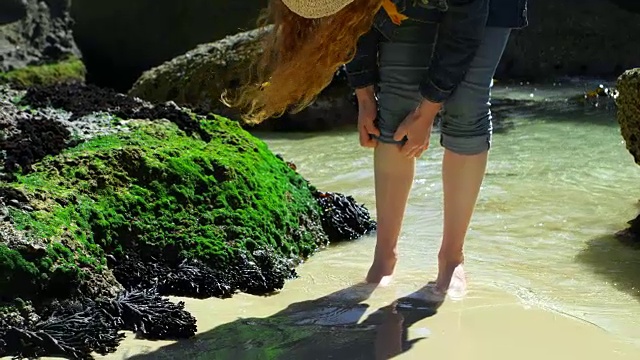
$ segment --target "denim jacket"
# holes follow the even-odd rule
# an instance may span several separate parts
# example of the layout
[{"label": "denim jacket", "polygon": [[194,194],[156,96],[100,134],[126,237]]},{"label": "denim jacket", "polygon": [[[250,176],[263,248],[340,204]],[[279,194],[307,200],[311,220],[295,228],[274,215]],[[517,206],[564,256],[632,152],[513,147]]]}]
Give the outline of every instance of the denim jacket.
[{"label": "denim jacket", "polygon": [[[393,0],[399,11],[413,20],[439,23],[438,36],[430,65],[420,84],[419,91],[423,97],[433,102],[443,102],[448,98],[463,79],[481,41],[485,26],[495,26],[513,28],[524,27],[526,23],[526,0]],[[376,15],[373,27],[358,40],[355,56],[346,66],[347,79],[352,88],[362,88],[375,84],[377,79],[377,55],[378,43],[383,36],[392,41],[394,30],[396,26],[382,8]]]}]

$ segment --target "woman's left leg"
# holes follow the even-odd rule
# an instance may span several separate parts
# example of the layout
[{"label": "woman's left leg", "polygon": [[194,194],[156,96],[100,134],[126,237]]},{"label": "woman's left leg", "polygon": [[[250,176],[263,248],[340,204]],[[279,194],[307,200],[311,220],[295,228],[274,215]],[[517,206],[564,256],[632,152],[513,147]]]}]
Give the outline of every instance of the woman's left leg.
[{"label": "woman's left leg", "polygon": [[[442,170],[444,201],[444,221],[442,242],[438,257],[439,269],[436,285],[437,289],[443,292],[447,291],[450,285],[464,291],[465,285],[461,265],[464,259],[463,248],[465,238],[485,173],[492,132],[490,105],[490,99],[492,80],[510,34],[511,29],[490,27],[485,30],[485,36],[463,81],[449,100],[445,103],[441,133],[441,143],[445,148]],[[454,278],[457,284],[452,283],[452,278],[457,268],[460,275]]]}]

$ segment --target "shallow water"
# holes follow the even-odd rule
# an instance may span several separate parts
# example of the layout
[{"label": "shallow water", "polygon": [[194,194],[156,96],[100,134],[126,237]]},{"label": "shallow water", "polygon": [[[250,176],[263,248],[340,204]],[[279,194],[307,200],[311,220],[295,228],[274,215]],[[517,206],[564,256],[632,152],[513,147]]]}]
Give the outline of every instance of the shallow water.
[{"label": "shallow water", "polygon": [[[467,241],[467,258],[475,282],[500,284],[535,301],[594,318],[606,313],[605,322],[614,328],[640,328],[640,302],[631,300],[640,300],[640,253],[610,240],[610,234],[625,227],[625,222],[638,213],[640,171],[625,148],[613,112],[597,112],[579,111],[560,115],[552,113],[524,114],[513,119],[514,128],[503,134],[495,134],[487,174]],[[298,165],[298,170],[320,188],[352,194],[374,212],[373,176],[370,151],[358,148],[356,135],[351,132],[293,139],[266,138],[272,149]],[[441,228],[441,198],[440,163],[443,151],[438,145],[438,134],[433,134],[430,149],[418,163],[417,174],[409,204],[401,242],[402,266],[412,270],[433,265],[433,256],[437,249]],[[544,89],[540,90],[498,88],[494,93],[501,96],[529,98],[529,94],[550,98],[573,90]],[[352,251],[351,245],[329,251]],[[640,331],[634,336],[640,340]]]},{"label": "shallow water", "polygon": [[[551,359],[640,359],[640,251],[620,244],[611,236],[638,213],[640,170],[626,150],[612,112],[558,112],[554,110],[516,115],[511,128],[495,135],[488,171],[466,244],[466,269],[469,280],[469,295],[461,302],[446,301],[439,309],[389,307],[396,300],[416,290],[434,278],[442,218],[440,164],[443,152],[435,132],[431,147],[417,165],[417,173],[400,242],[400,262],[393,286],[372,290],[359,284],[368,268],[375,241],[375,236],[329,247],[299,267],[300,278],[288,282],[280,294],[265,298],[239,294],[230,299],[185,300],[188,309],[198,318],[199,335],[194,339],[177,343],[138,341],[129,336],[117,353],[104,359],[306,359],[450,359],[454,360]],[[360,148],[354,131],[316,135],[295,134],[289,135],[260,134],[275,152],[296,163],[298,171],[323,190],[349,193],[375,213],[371,151]],[[537,89],[533,87],[496,88],[495,95],[526,99],[561,98],[582,89],[579,85]]]},{"label": "shallow water", "polygon": [[[466,244],[466,259],[471,291],[479,284],[490,284],[517,296],[527,303],[556,310],[593,323],[619,337],[640,345],[640,252],[618,243],[611,235],[625,226],[638,212],[640,169],[626,150],[613,113],[608,111],[578,111],[571,113],[541,112],[512,118],[514,127],[505,133],[495,134],[488,170]],[[356,135],[352,133],[336,133],[313,137],[290,139],[266,138],[271,148],[297,164],[299,171],[320,188],[352,194],[375,213],[371,152],[358,147]],[[440,163],[443,151],[438,145],[438,135],[434,133],[431,148],[419,162],[400,243],[401,257],[398,277],[409,277],[417,283],[433,277],[441,230],[442,217]],[[565,86],[561,88],[536,89],[532,87],[498,88],[494,93],[498,96],[532,99],[565,97],[581,88]],[[360,247],[357,243],[331,248],[337,260],[327,271],[340,271],[341,267],[355,266],[351,262]]]}]

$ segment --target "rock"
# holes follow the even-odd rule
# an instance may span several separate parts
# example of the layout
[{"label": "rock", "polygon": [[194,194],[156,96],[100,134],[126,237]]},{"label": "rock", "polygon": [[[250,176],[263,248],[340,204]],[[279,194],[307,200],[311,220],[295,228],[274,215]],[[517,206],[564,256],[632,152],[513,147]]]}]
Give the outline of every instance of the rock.
[{"label": "rock", "polygon": [[0,74],[30,66],[56,63],[71,58],[80,58],[80,53],[75,45],[71,31],[71,25],[72,21],[69,12],[70,0],[3,0],[0,4]]},{"label": "rock", "polygon": [[631,246],[640,247],[640,214],[635,219],[628,221],[629,227],[626,229],[616,232],[615,237],[621,242]]},{"label": "rock", "polygon": [[[40,161],[29,175],[4,186],[24,190],[31,203],[38,204],[39,211],[12,216],[16,228],[27,229],[25,237],[46,238],[46,251],[36,255],[24,248],[9,247],[0,239],[0,272],[4,275],[0,285],[0,296],[4,299],[20,298],[37,301],[53,297],[78,296],[87,288],[96,289],[95,278],[111,270],[118,281],[134,290],[139,284],[151,289],[158,279],[174,279],[183,258],[201,262],[208,276],[194,277],[194,270],[187,268],[171,286],[159,284],[161,289],[185,295],[198,295],[203,291],[212,291],[207,296],[229,296],[239,289],[263,295],[279,288],[294,274],[288,258],[305,258],[328,241],[322,229],[317,206],[307,183],[267,150],[265,146],[244,134],[234,122],[212,118],[204,124],[216,136],[208,143],[183,133],[172,123],[141,123],[138,129],[92,140],[64,154]],[[142,261],[125,272],[119,267],[128,265],[126,258],[138,255]],[[118,261],[104,268],[106,254],[112,254]],[[276,247],[263,256],[258,253],[272,246]],[[184,288],[195,281],[190,294]],[[256,170],[266,178],[253,178]],[[218,286],[198,286],[212,282]]]},{"label": "rock", "polygon": [[359,238],[363,235],[375,231],[377,224],[371,220],[368,211],[364,206],[357,204],[353,197],[340,194],[324,192],[317,192],[313,195],[317,198],[322,209],[322,217],[323,227],[331,239],[348,240],[353,240]]},{"label": "rock", "polygon": [[246,73],[255,54],[260,52],[260,39],[271,29],[269,27],[236,34],[215,42],[199,45],[194,49],[144,73],[134,84],[128,94],[151,102],[173,101],[181,105],[186,105],[199,111],[210,112],[221,110],[227,108],[219,101],[224,90],[242,81],[241,77]]},{"label": "rock", "polygon": [[[121,339],[117,334],[125,329],[149,339],[188,338],[196,333],[195,320],[184,308],[184,303],[173,304],[161,296],[228,297],[239,291],[262,296],[282,288],[286,280],[295,276],[295,266],[331,241],[352,240],[376,229],[366,209],[346,195],[320,192],[295,171],[293,166],[269,151],[267,145],[241,128],[237,122],[215,115],[201,116],[171,103],[147,103],[110,91],[78,83],[33,87],[22,92],[0,91],[0,106],[11,114],[0,126],[4,136],[0,152],[17,158],[14,168],[6,165],[0,171],[15,175],[17,166],[20,174],[0,183],[0,286],[0,357],[18,355],[87,358],[90,352],[112,353]],[[90,123],[103,113],[122,118],[108,134],[97,131],[76,142],[69,138],[76,122]],[[39,321],[26,320],[31,315],[3,309],[5,301],[11,306],[25,301],[32,305]],[[31,108],[23,113],[18,106]]]},{"label": "rock", "polygon": [[[626,69],[636,67],[640,58],[640,38],[633,34],[640,34],[640,9],[637,1],[623,0],[586,0],[569,4],[553,0],[529,0],[529,26],[525,29],[514,31],[497,72],[497,78],[523,78],[533,80],[547,80],[558,77],[573,76],[617,77]],[[623,23],[624,31],[620,31]]]},{"label": "rock", "polygon": [[89,74],[89,81],[101,86],[111,87],[120,91],[127,91],[136,79],[145,71],[186,52],[199,44],[215,41],[229,35],[254,28],[259,10],[267,5],[267,0],[232,1],[226,0],[113,0],[107,1],[85,0],[72,0],[72,15],[75,22],[73,29],[76,41],[82,52]]},{"label": "rock", "polygon": [[619,94],[616,101],[617,105],[617,119],[621,129],[621,134],[625,141],[627,148],[635,160],[636,164],[640,165],[640,68],[636,68],[625,72],[618,78],[617,87]]},{"label": "rock", "polygon": [[[134,84],[128,94],[145,100],[158,102],[173,101],[180,105],[196,109],[201,113],[214,112],[236,118],[238,114],[224,106],[220,100],[224,90],[232,88],[241,81],[250,66],[255,55],[261,51],[260,40],[271,27],[267,27],[233,35],[216,42],[201,45],[190,51],[144,73]],[[331,85],[322,92],[314,103],[299,113],[285,115],[280,118],[268,120],[256,128],[262,130],[295,131],[323,131],[347,126],[354,127],[357,121],[357,109],[344,73],[341,69],[336,75]]]}]

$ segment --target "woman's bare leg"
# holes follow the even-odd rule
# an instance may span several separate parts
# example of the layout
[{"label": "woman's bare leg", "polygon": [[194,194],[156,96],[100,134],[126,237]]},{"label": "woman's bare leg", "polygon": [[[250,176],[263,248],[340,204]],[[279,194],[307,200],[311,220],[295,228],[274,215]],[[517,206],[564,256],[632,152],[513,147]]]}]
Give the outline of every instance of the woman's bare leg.
[{"label": "woman's bare leg", "polygon": [[401,154],[399,145],[393,144],[379,143],[374,152],[375,193],[376,197],[377,223],[377,240],[373,263],[367,275],[366,280],[371,283],[387,283],[393,274],[397,259],[397,245],[408,198],[414,177],[415,169],[415,159],[406,157]]},{"label": "woman's bare leg", "polygon": [[436,285],[438,290],[446,291],[451,283],[452,276],[457,266],[463,263],[464,259],[463,250],[464,241],[474,210],[486,168],[488,155],[488,151],[475,155],[461,155],[445,149],[442,170],[444,201],[444,220],[442,244],[438,256],[439,270]]},{"label": "woman's bare leg", "polygon": [[[442,242],[438,257],[439,261],[439,272],[435,287],[442,292],[447,291],[451,284],[457,288],[465,286],[461,266],[459,270],[460,276],[453,276],[456,269],[464,260],[463,247],[465,238],[474,210],[486,168],[492,130],[490,102],[492,79],[509,37],[511,30],[506,28],[487,27],[481,44],[463,81],[445,104],[441,130],[442,144],[445,148],[442,170],[444,201],[444,221]],[[452,276],[457,280],[461,278],[456,285],[451,283]]]}]

